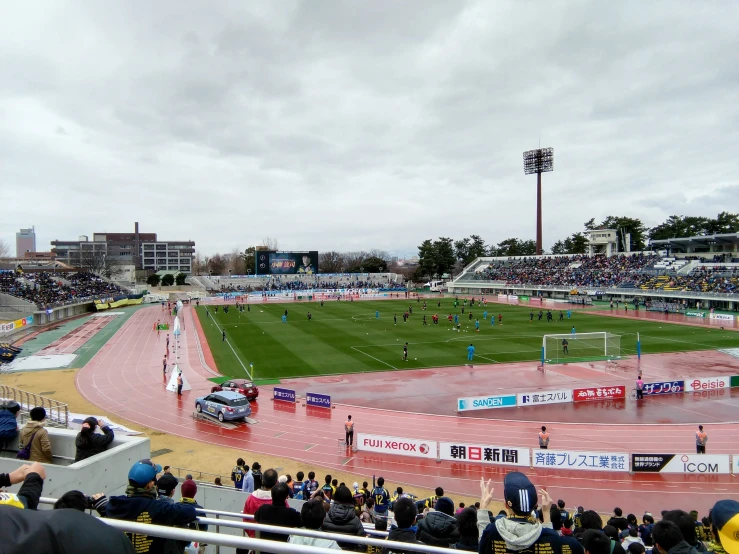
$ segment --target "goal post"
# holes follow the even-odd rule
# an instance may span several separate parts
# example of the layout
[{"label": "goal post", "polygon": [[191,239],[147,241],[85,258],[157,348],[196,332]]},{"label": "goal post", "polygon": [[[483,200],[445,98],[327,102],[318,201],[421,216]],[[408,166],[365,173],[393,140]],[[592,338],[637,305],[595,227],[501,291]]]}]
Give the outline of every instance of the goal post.
[{"label": "goal post", "polygon": [[618,359],[622,357],[621,348],[621,336],[606,332],[591,332],[585,333],[549,334],[543,336],[542,351],[542,358],[545,363],[559,363],[583,361],[594,361]]}]

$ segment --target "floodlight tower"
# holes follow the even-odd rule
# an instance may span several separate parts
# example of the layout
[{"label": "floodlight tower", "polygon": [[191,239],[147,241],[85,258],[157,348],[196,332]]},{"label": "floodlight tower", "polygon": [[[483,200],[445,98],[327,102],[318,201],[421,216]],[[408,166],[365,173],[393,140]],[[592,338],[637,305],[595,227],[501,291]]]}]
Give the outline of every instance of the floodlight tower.
[{"label": "floodlight tower", "polygon": [[525,175],[537,173],[537,215],[536,238],[536,254],[541,255],[543,251],[542,246],[542,207],[541,174],[544,172],[549,172],[553,171],[553,148],[542,148],[534,150],[523,152],[523,160]]}]

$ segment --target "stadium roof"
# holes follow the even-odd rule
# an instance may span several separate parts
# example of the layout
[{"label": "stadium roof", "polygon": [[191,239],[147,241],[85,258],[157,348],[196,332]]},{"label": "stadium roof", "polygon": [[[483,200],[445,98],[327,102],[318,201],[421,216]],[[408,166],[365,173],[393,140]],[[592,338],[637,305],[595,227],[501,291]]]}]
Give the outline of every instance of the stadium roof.
[{"label": "stadium roof", "polygon": [[739,233],[730,233],[726,234],[720,234],[675,238],[652,240],[649,244],[656,246],[674,244],[687,245],[730,244],[734,244],[739,243]]}]

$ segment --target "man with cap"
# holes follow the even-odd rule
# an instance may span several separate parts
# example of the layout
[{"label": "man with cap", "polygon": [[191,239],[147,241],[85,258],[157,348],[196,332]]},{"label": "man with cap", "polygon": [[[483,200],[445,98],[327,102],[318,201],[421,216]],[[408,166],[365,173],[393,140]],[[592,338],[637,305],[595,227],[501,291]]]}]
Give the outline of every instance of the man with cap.
[{"label": "man with cap", "polygon": [[179,483],[177,478],[173,475],[168,473],[165,473],[156,480],[156,484],[158,495],[158,501],[170,504],[174,504],[174,493]]},{"label": "man with cap", "polygon": [[32,462],[52,463],[52,452],[48,432],[43,426],[46,416],[45,408],[37,406],[30,410],[30,419],[20,432],[19,439],[19,445],[22,449],[30,444],[29,456],[27,459]]},{"label": "man with cap", "polygon": [[730,554],[739,554],[739,503],[735,500],[721,500],[716,503],[711,511],[712,529],[713,535],[721,548]]},{"label": "man with cap", "polygon": [[[107,508],[107,518],[117,519],[149,524],[169,526],[187,526],[198,518],[194,506],[185,504],[161,502],[157,501],[156,475],[161,471],[161,467],[150,460],[146,459],[135,463],[128,473],[128,485],[125,496],[115,496],[110,498]],[[167,552],[178,551],[177,541],[151,536],[126,533],[133,544],[135,551],[140,554],[163,554]]]},{"label": "man with cap", "polygon": [[433,546],[437,546],[447,548],[457,543],[460,538],[458,520],[454,516],[454,503],[450,497],[443,496],[437,499],[433,510],[426,514],[424,518],[418,521],[416,537],[422,543]]},{"label": "man with cap", "polygon": [[504,478],[504,499],[508,513],[508,518],[500,518],[492,522],[487,508],[492,501],[493,491],[492,483],[481,480],[481,508],[478,512],[478,529],[483,530],[480,540],[479,553],[486,554],[505,552],[533,554],[539,552],[548,552],[554,554],[562,554],[562,546],[560,536],[553,530],[550,518],[550,509],[553,502],[546,490],[541,489],[542,503],[541,507],[543,524],[532,515],[538,506],[538,498],[536,489],[527,476],[519,472],[510,472]]}]

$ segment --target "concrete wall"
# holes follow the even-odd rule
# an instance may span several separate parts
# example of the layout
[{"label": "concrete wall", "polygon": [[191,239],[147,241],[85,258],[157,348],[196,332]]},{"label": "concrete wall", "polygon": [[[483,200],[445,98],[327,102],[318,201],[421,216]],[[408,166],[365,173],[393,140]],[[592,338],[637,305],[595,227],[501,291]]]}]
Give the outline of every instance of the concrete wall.
[{"label": "concrete wall", "polygon": [[[57,498],[70,490],[81,490],[89,495],[100,492],[110,495],[123,494],[127,485],[127,475],[132,465],[138,460],[150,458],[150,442],[148,437],[134,436],[118,436],[105,452],[77,463],[71,463],[76,453],[75,440],[78,432],[74,430],[47,428],[52,446],[53,456],[61,456],[52,464],[43,464],[47,474],[42,496]],[[13,458],[1,457],[0,462],[0,472],[8,473],[27,462]],[[18,451],[18,441],[16,438],[8,447],[11,451]],[[10,488],[12,492],[17,492],[19,485]]]}]

